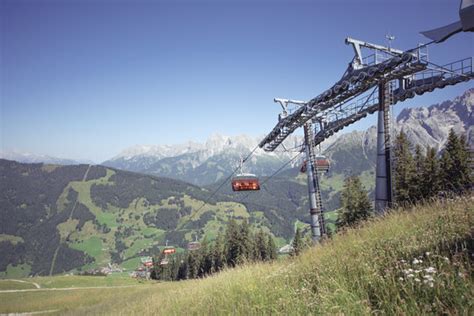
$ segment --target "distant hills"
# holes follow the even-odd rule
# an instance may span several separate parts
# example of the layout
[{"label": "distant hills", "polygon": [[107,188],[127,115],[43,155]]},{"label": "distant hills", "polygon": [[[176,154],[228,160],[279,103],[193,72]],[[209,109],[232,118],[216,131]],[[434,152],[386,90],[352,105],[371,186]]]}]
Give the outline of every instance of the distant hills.
[{"label": "distant hills", "polygon": [[[279,246],[287,243],[293,235],[295,226],[309,222],[306,177],[299,172],[300,160],[266,182],[266,178],[296,154],[283,152],[269,153],[257,150],[246,166],[246,171],[257,173],[265,183],[260,191],[248,194],[231,192],[230,185],[225,185],[209,204],[201,207],[210,194],[235,167],[240,155],[247,153],[257,145],[258,139],[246,136],[230,137],[215,135],[204,144],[192,143],[175,146],[138,146],[128,149],[116,157],[104,163],[109,166],[75,165],[24,163],[0,159],[0,263],[0,277],[46,274],[104,266],[111,261],[129,269],[136,268],[141,256],[157,253],[167,242],[181,248],[196,238],[213,238],[226,224],[230,218],[248,219],[253,227],[262,227],[276,236]],[[323,204],[327,212],[340,208],[339,199],[345,176],[357,173],[372,196],[375,182],[376,127],[339,135],[328,140],[322,150],[331,162],[331,169],[321,180]],[[457,98],[424,108],[404,109],[396,119],[396,131],[403,129],[408,135],[412,143],[440,148],[444,145],[449,129],[454,128],[456,132],[467,134],[473,145],[473,119],[474,89],[470,89]],[[296,135],[285,143],[285,148],[294,148],[302,143]],[[329,223],[334,221],[334,213],[328,213]]]},{"label": "distant hills", "polygon": [[89,164],[94,162],[87,160],[79,160],[55,157],[47,155],[43,155],[32,153],[15,150],[2,150],[0,153],[0,159],[4,159],[11,160],[19,162],[28,163],[42,163],[51,164],[68,165]]},{"label": "distant hills", "polygon": [[197,239],[212,238],[223,229],[230,218],[247,219],[253,227],[261,227],[275,235],[277,243],[283,246],[293,234],[295,221],[308,222],[309,216],[306,207],[306,188],[304,184],[277,178],[270,180],[265,189],[248,197],[244,193],[232,194],[229,188],[212,198],[208,204],[202,207],[204,201],[208,199],[211,191],[177,180],[151,176],[113,169],[104,166],[78,165],[65,166],[40,164],[26,164],[0,159],[0,254],[0,277],[53,274],[80,269],[84,270],[104,266],[111,262],[128,269],[136,268],[142,255],[157,254],[166,243],[184,249],[188,242]]}]

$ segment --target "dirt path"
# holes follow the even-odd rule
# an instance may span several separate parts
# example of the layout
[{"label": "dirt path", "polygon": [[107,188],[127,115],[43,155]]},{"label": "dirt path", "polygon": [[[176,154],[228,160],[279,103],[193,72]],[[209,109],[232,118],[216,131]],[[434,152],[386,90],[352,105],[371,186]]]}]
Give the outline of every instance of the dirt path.
[{"label": "dirt path", "polygon": [[122,288],[139,287],[144,285],[123,285],[121,286],[108,286],[86,287],[80,287],[58,288],[44,288],[32,289],[10,290],[0,290],[0,294],[5,293],[17,293],[28,292],[49,291],[69,291],[80,290],[101,289],[107,289]]},{"label": "dirt path", "polygon": [[60,311],[57,309],[55,310],[46,310],[42,311],[26,312],[14,313],[0,314],[0,316],[19,316],[36,315],[54,313]]},{"label": "dirt path", "polygon": [[9,279],[4,279],[1,281],[11,281],[15,282],[26,283],[34,285],[37,289],[40,289],[41,287],[38,283],[34,282],[24,281],[25,280]]}]

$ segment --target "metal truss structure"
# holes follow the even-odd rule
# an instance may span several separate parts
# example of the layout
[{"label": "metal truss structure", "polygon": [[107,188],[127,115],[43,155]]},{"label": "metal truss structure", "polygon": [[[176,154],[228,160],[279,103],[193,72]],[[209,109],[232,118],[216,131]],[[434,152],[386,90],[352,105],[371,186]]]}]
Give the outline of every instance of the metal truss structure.
[{"label": "metal truss structure", "polygon": [[[373,113],[379,111],[377,139],[377,156],[375,206],[377,212],[382,213],[391,205],[393,196],[392,169],[390,107],[395,104],[422,94],[470,80],[474,78],[472,58],[467,58],[440,66],[428,61],[427,45],[422,45],[413,50],[403,51],[346,37],[346,44],[352,45],[355,55],[341,79],[324,92],[309,101],[299,101],[284,99],[273,99],[281,105],[283,110],[278,118],[278,122],[272,130],[258,145],[266,151],[273,151],[292,133],[299,127],[304,127],[306,155],[309,165],[307,171],[312,234],[314,242],[320,240],[326,233],[323,208],[314,152],[314,147],[335,133]],[[366,57],[361,54],[363,49],[369,50],[373,53]],[[395,37],[390,36],[386,38],[391,42]],[[289,110],[292,105],[293,111]]]},{"label": "metal truss structure", "polygon": [[[341,79],[327,90],[316,97],[306,102],[278,99],[274,99],[284,106],[283,102],[297,105],[296,110],[289,114],[287,108],[279,117],[279,121],[270,133],[258,145],[266,151],[273,151],[293,132],[310,120],[318,122],[319,130],[315,136],[315,145],[319,144],[334,133],[376,111],[378,106],[378,83],[383,82],[388,83],[393,87],[394,99],[395,103],[450,85],[454,85],[474,78],[472,66],[472,57],[467,58],[441,66],[429,62],[427,54],[423,53],[424,47],[404,52],[378,45],[355,40],[348,38],[345,42],[353,45],[356,55]],[[365,58],[361,58],[361,46],[373,50],[373,54]],[[367,96],[355,99],[368,92]]]}]

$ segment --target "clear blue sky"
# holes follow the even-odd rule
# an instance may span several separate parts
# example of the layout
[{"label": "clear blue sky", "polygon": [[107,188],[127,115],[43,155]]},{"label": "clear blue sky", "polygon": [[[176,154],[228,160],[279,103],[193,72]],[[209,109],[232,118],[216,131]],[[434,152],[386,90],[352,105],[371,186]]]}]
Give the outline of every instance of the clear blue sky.
[{"label": "clear blue sky", "polygon": [[[136,144],[172,144],[189,140],[204,141],[211,133],[263,135],[274,127],[279,108],[272,100],[275,96],[306,100],[315,96],[331,85],[339,78],[353,54],[351,47],[344,45],[344,38],[348,36],[384,45],[387,32],[395,35],[394,47],[409,49],[426,40],[417,32],[449,23],[458,19],[458,1],[449,0],[403,1],[186,1],[32,1],[0,1],[1,45],[1,136],[0,150],[15,149],[77,159],[91,159],[99,163],[113,156],[126,147]],[[443,63],[473,55],[473,33],[459,35],[430,49],[431,59]],[[397,106],[427,105],[453,97],[473,86],[473,82],[442,90]],[[355,127],[365,128],[375,122],[372,116]]]}]

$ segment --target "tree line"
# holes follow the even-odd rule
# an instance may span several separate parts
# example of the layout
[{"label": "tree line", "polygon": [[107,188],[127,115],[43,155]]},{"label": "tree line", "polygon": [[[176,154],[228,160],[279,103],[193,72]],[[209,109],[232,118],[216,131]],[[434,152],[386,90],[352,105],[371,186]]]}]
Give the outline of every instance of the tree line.
[{"label": "tree line", "polygon": [[219,233],[213,241],[204,240],[199,249],[166,256],[162,254],[155,258],[153,267],[151,271],[151,278],[161,280],[172,281],[199,278],[204,277],[220,271],[226,267],[234,267],[246,262],[265,261],[270,261],[277,258],[277,252],[275,243],[272,236],[262,229],[256,230],[251,229],[249,224],[245,219],[239,224],[235,219],[231,219],[228,224],[224,233]]},{"label": "tree line", "polygon": [[[453,194],[461,194],[472,188],[472,179],[470,161],[470,155],[465,135],[458,136],[451,128],[447,141],[439,156],[435,148],[429,147],[424,151],[420,145],[413,146],[409,141],[407,135],[402,131],[397,135],[394,145],[393,152],[394,202],[399,205],[411,204],[442,195]],[[229,223],[224,234],[219,234],[213,242],[204,241],[200,250],[188,252],[172,256],[167,265],[160,265],[163,255],[156,260],[152,274],[153,278],[164,280],[179,280],[203,277],[219,271],[226,267],[234,267],[245,262],[274,260],[277,256],[276,249],[272,236],[261,229],[255,232],[251,230],[248,222],[244,221],[239,225],[233,218]],[[341,197],[341,207],[338,211],[338,217],[336,223],[337,230],[356,225],[373,216],[373,204],[369,198],[368,193],[357,175],[351,175],[345,179]],[[311,243],[304,239],[301,229],[297,228],[291,246],[291,256],[296,256]]]},{"label": "tree line", "polygon": [[395,182],[394,180],[396,202],[400,205],[417,202],[441,195],[452,194],[462,194],[472,187],[471,168],[469,164],[470,155],[465,135],[458,136],[451,128],[448,139],[440,155],[438,156],[435,148],[428,147],[424,153],[420,145],[416,145],[413,151],[411,150],[412,146],[405,133],[401,132],[397,137],[395,142],[394,151],[395,165],[394,172]]},{"label": "tree line", "polygon": [[[394,167],[393,171],[394,181],[394,201],[398,205],[414,204],[434,197],[452,194],[462,194],[472,188],[472,179],[470,161],[470,154],[465,135],[458,136],[451,128],[447,141],[439,156],[435,148],[428,147],[424,153],[421,146],[416,145],[413,150],[413,146],[409,141],[407,135],[402,131],[397,135],[393,149]],[[336,224],[338,229],[348,226],[354,226],[373,215],[373,209],[367,193],[358,177],[353,175],[346,178],[341,196],[341,207],[338,211],[338,218]]]}]

